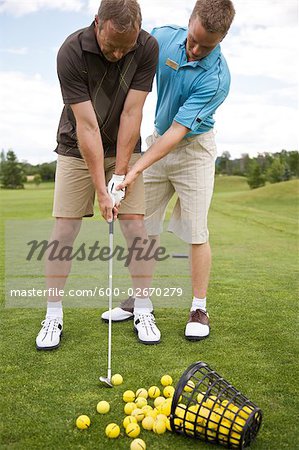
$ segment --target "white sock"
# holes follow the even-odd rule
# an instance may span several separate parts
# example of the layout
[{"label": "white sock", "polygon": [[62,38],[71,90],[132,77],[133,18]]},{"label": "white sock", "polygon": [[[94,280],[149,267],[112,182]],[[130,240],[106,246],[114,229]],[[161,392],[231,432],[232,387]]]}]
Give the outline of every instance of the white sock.
[{"label": "white sock", "polygon": [[190,310],[193,311],[197,309],[202,309],[200,310],[206,311],[206,297],[202,299],[201,299],[194,297],[193,298],[192,305]]},{"label": "white sock", "polygon": [[55,301],[49,302],[48,300],[47,305],[46,319],[47,318],[60,318],[62,321],[63,317],[63,314],[62,301]]},{"label": "white sock", "polygon": [[145,298],[135,298],[135,301],[134,314],[144,314],[151,313],[153,310],[153,305],[149,297]]}]

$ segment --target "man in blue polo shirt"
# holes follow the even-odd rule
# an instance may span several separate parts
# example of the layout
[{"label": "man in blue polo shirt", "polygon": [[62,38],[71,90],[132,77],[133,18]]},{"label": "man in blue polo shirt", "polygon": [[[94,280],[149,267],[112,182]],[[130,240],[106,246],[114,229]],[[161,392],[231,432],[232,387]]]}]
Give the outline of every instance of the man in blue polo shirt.
[{"label": "man in blue polo shirt", "polygon": [[[211,254],[207,222],[208,212],[213,192],[216,154],[216,147],[213,128],[214,124],[213,114],[228,95],[230,84],[230,73],[226,62],[221,52],[220,43],[228,32],[235,14],[234,6],[230,0],[197,0],[190,18],[188,29],[174,25],[155,28],[152,33],[159,43],[159,61],[156,75],[158,96],[155,119],[155,132],[147,141],[149,148],[140,160],[130,170],[120,188],[124,188],[133,182],[144,169],[146,204],[145,220],[148,234],[158,241],[158,236],[161,232],[166,208],[171,197],[176,191],[178,199],[173,211],[168,229],[190,245],[191,274],[193,298],[189,318],[185,330],[185,337],[190,340],[198,340],[208,337],[210,329],[209,318],[206,307],[206,297],[211,265]],[[144,307],[150,315],[153,307],[150,299],[144,299]],[[122,320],[127,317],[131,312],[126,303],[120,315]],[[119,320],[120,307],[114,309],[115,320]]]}]

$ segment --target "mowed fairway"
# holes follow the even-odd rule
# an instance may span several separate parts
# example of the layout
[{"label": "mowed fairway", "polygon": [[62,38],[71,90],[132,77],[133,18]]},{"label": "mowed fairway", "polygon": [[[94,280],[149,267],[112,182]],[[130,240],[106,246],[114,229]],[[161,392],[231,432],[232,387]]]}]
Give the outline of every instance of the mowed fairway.
[{"label": "mowed fairway", "polygon": [[[177,274],[181,272],[180,282],[184,291],[184,299],[178,299],[179,306],[162,307],[161,298],[156,309],[156,319],[162,333],[162,343],[157,346],[145,346],[137,343],[131,321],[113,326],[113,372],[123,374],[124,384],[109,390],[98,382],[99,375],[105,375],[107,355],[107,326],[99,319],[103,308],[66,308],[64,315],[64,335],[60,350],[51,352],[36,352],[35,338],[44,315],[44,309],[5,309],[5,291],[2,285],[1,334],[1,432],[0,447],[6,449],[129,449],[131,441],[121,428],[121,436],[115,440],[108,439],[103,432],[109,422],[121,424],[124,417],[122,391],[158,384],[162,374],[169,373],[176,383],[186,368],[195,361],[205,361],[261,408],[264,415],[262,428],[252,448],[258,450],[298,449],[298,397],[296,393],[298,385],[298,341],[296,337],[298,308],[298,180],[267,186],[254,191],[249,190],[245,179],[237,177],[218,177],[209,220],[210,237],[213,253],[213,267],[208,298],[208,307],[212,326],[210,338],[202,342],[191,343],[184,340],[184,330],[191,298],[191,289],[187,274],[187,259],[169,259],[169,278],[162,282],[171,287]],[[49,218],[51,213],[53,185],[47,184],[20,191],[2,191],[1,264],[1,275],[4,281],[4,221],[10,219],[40,219]],[[140,437],[146,441],[148,450],[195,449],[221,448],[170,433],[159,436],[142,429]],[[75,428],[75,418],[81,414],[88,414],[92,423],[89,430],[80,431]],[[96,413],[96,404],[101,400],[111,401],[111,412],[103,416]],[[166,247],[173,237],[163,232],[162,242]],[[178,242],[177,252],[187,253],[186,246]],[[160,283],[156,278],[155,287]]]}]

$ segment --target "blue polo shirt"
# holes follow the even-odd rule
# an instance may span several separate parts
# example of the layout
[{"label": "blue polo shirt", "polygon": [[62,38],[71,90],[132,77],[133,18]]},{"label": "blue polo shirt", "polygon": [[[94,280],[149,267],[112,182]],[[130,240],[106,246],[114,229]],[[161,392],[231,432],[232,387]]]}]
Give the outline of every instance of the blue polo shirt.
[{"label": "blue polo shirt", "polygon": [[211,53],[199,61],[187,62],[185,47],[188,29],[173,25],[153,28],[152,34],[157,40],[159,44],[159,60],[156,75],[158,96],[155,117],[155,128],[160,135],[164,134],[174,121],[178,122],[191,130],[186,136],[191,136],[209,131],[214,125],[213,116],[216,110],[228,95],[230,84],[230,73],[226,62],[221,52],[220,45],[214,48]]}]

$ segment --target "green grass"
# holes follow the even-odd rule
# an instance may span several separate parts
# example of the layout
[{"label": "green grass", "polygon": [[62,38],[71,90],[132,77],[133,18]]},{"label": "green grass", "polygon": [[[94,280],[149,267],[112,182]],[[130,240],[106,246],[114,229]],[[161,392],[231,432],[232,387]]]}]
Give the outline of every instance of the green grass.
[{"label": "green grass", "polygon": [[[105,424],[114,421],[120,423],[124,415],[121,397],[124,390],[157,384],[164,373],[170,373],[176,382],[191,363],[201,360],[209,364],[259,406],[264,414],[262,429],[252,448],[258,450],[294,449],[298,447],[298,438],[296,412],[298,405],[296,391],[298,384],[297,370],[298,352],[297,328],[298,270],[298,236],[297,229],[298,209],[296,201],[298,194],[298,180],[267,186],[254,191],[249,190],[245,179],[238,177],[217,177],[209,224],[213,256],[213,265],[208,300],[212,328],[210,338],[200,343],[190,343],[184,340],[184,328],[191,296],[186,260],[169,260],[169,275],[162,278],[159,272],[154,283],[171,286],[180,283],[184,289],[184,296],[178,307],[162,308],[155,297],[157,321],[162,332],[162,343],[158,346],[149,347],[138,344],[132,330],[132,322],[113,325],[113,372],[122,374],[125,381],[123,385],[110,390],[98,383],[98,376],[106,372],[107,327],[99,319],[102,309],[65,308],[64,321],[65,328],[61,349],[47,353],[37,353],[35,349],[35,336],[44,313],[43,309],[1,309],[1,408],[2,412],[0,446],[7,449],[129,449],[130,439],[123,435],[115,441],[107,439],[104,434]],[[48,218],[51,214],[53,185],[43,185],[21,191],[1,191],[3,219],[20,218],[29,220]],[[151,450],[186,449],[212,449],[216,447],[169,433],[160,437],[142,430],[141,436]],[[74,427],[75,418],[80,414],[88,414],[93,424],[88,431],[81,432]],[[177,252],[187,252],[187,247],[165,232],[162,237],[162,244],[169,248],[175,243]],[[106,416],[100,416],[95,411],[96,404],[101,398],[111,402],[111,412]],[[0,270],[4,278],[4,237],[2,232]]]}]

